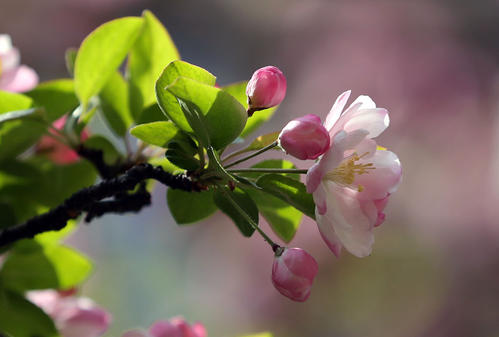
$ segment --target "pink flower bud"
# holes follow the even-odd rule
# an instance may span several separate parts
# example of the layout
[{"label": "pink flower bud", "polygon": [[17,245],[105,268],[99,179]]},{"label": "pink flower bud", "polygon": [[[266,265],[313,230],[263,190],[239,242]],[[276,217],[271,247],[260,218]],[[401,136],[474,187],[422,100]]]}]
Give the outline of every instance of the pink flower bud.
[{"label": "pink flower bud", "polygon": [[280,256],[276,256],[273,263],[272,272],[272,281],[276,289],[285,296],[295,301],[302,302],[306,301],[309,297],[314,279],[318,271],[318,265],[314,258],[304,250],[299,248],[284,248],[284,250]]},{"label": "pink flower bud", "polygon": [[206,337],[206,331],[204,327],[201,323],[196,323],[191,326],[181,317],[176,317],[169,320],[161,320],[157,321],[151,325],[148,332],[143,331],[139,330],[132,330],[127,332],[122,335],[122,337]]},{"label": "pink flower bud", "polygon": [[282,72],[277,67],[271,66],[266,66],[255,71],[247,85],[246,92],[248,99],[249,108],[248,113],[251,117],[252,112],[259,110],[266,109],[280,104],[285,97],[287,84],[286,83],[286,79]]},{"label": "pink flower bud", "polygon": [[302,117],[292,120],[284,127],[279,136],[280,146],[289,154],[301,160],[317,158],[328,150],[330,145],[330,137],[328,132],[322,124],[320,119],[317,115],[309,114]]},{"label": "pink flower bud", "polygon": [[[78,154],[72,149],[64,144],[49,136],[42,136],[36,147],[36,151],[39,153],[46,153],[48,158],[49,158],[55,163],[63,165],[64,164],[70,164],[75,162],[79,160]],[[53,122],[52,126],[58,130],[63,130],[67,117],[65,115]],[[89,133],[85,128],[81,133],[80,138],[82,142],[89,138]],[[49,131],[53,133],[52,129]]]}]

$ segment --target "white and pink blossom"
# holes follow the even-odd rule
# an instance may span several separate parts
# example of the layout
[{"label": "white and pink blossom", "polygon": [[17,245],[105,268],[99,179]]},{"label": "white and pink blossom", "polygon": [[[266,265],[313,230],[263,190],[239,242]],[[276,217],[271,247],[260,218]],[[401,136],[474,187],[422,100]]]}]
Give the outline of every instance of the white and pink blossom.
[{"label": "white and pink blossom", "polygon": [[198,322],[190,326],[182,317],[176,317],[169,320],[159,320],[154,323],[149,327],[148,331],[140,330],[131,330],[124,333],[121,337],[206,337],[207,335],[206,330],[202,324]]},{"label": "white and pink blossom", "polygon": [[12,92],[24,92],[33,89],[39,82],[38,76],[33,69],[25,65],[20,65],[20,54],[18,49],[13,46],[10,36],[6,34],[0,34],[0,90]]},{"label": "white and pink blossom", "polygon": [[350,90],[339,96],[328,115],[324,124],[331,138],[331,147],[307,173],[307,191],[313,195],[316,206],[316,218],[321,235],[330,249],[338,256],[343,246],[355,256],[364,257],[371,253],[374,240],[373,228],[380,225],[385,219],[384,209],[391,193],[395,192],[401,179],[401,166],[398,157],[392,152],[378,146],[373,139],[382,133],[389,126],[389,117],[386,109],[376,107],[375,103],[367,96],[359,96],[344,112],[343,110],[350,95]]},{"label": "white and pink blossom", "polygon": [[36,291],[29,291],[26,296],[32,302],[38,306],[49,316],[53,319],[55,325],[62,337],[98,337],[103,335],[107,330],[111,320],[111,315],[106,311],[98,306],[89,298],[73,296],[73,292],[61,292],[54,290],[38,290]]}]

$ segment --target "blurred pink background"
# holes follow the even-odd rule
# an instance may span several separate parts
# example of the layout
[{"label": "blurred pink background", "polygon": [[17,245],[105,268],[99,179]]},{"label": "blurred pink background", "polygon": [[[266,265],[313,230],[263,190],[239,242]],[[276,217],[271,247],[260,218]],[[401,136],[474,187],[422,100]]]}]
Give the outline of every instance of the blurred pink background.
[{"label": "blurred pink background", "polygon": [[[390,111],[391,125],[378,142],[398,154],[403,166],[404,179],[387,210],[387,220],[377,231],[373,255],[362,260],[345,253],[337,260],[320,238],[314,222],[305,219],[291,245],[302,247],[316,257],[320,270],[310,299],[305,304],[290,302],[274,289],[270,281],[272,253],[258,236],[245,240],[225,216],[218,213],[201,224],[178,227],[166,208],[164,187],[156,189],[152,206],[138,215],[104,217],[80,228],[68,241],[95,259],[95,272],[82,291],[114,313],[114,322],[108,336],[117,336],[123,329],[148,325],[154,320],[181,314],[190,321],[204,321],[211,337],[228,337],[269,330],[277,337],[330,336],[499,337],[499,107],[499,3],[495,1],[321,1],[273,0],[235,1],[43,0],[0,0],[0,32],[11,34],[15,45],[21,50],[23,63],[35,68],[43,81],[65,76],[64,49],[77,46],[93,28],[108,20],[125,15],[140,15],[143,9],[151,9],[167,27],[185,60],[206,68],[217,75],[220,85],[249,78],[256,68],[270,64],[280,67],[288,78],[288,95],[271,122],[260,129],[259,134],[280,130],[290,119],[312,112],[324,118],[339,93],[351,88],[354,96],[365,94]],[[298,166],[311,165],[311,160]]]}]

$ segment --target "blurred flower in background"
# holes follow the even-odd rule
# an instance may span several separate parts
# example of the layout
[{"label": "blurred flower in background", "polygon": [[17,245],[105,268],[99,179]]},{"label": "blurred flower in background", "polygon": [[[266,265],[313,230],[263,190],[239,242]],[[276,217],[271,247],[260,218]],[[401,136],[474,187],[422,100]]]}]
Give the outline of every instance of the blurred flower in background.
[{"label": "blurred flower in background", "polygon": [[[312,112],[324,120],[334,98],[346,88],[368,96],[390,111],[391,128],[378,139],[404,162],[404,180],[385,211],[390,216],[377,231],[373,254],[362,260],[346,254],[336,261],[320,240],[313,220],[304,220],[292,244],[306,249],[321,266],[311,295],[306,303],[293,303],[272,289],[268,267],[274,256],[259,238],[244,239],[226,217],[218,213],[201,225],[179,227],[166,211],[164,190],[156,189],[152,207],[134,216],[108,216],[80,229],[69,241],[96,259],[95,274],[83,291],[112,312],[116,319],[107,336],[116,336],[131,326],[149,326],[151,319],[181,314],[189,320],[200,319],[212,336],[232,337],[253,331],[272,331],[277,337],[320,336],[498,336],[499,288],[499,225],[497,220],[499,149],[499,4],[494,0],[474,1],[337,1],[259,0],[244,2],[224,0],[200,1],[114,1],[21,0],[2,3],[0,31],[10,34],[23,55],[23,62],[36,69],[42,80],[65,76],[64,49],[78,46],[85,35],[106,20],[126,15],[139,15],[145,7],[150,9],[165,23],[185,60],[205,67],[217,75],[220,85],[248,78],[253,70],[270,63],[279,67],[287,76],[287,95],[272,122],[260,129],[260,134],[281,130],[288,121]],[[299,167],[308,168],[313,162],[295,162]]]},{"label": "blurred flower in background", "polygon": [[35,71],[27,66],[20,64],[20,54],[18,49],[13,47],[11,37],[6,34],[0,34],[0,90],[15,92],[22,92],[27,91],[35,87],[38,83],[38,76]]}]

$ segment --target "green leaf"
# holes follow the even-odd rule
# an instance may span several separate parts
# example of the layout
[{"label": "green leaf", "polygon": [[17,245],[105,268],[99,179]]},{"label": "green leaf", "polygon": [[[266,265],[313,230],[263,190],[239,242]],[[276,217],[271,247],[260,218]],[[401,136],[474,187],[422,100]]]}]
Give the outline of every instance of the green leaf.
[{"label": "green leaf", "polygon": [[65,52],[65,63],[68,73],[72,78],[74,75],[74,70],[76,58],[78,51],[76,48],[67,48]]},{"label": "green leaf", "polygon": [[[238,137],[246,124],[247,116],[246,112],[242,105],[229,94],[218,88],[184,77],[179,77],[176,81],[167,88],[174,96],[183,101],[191,104],[198,108],[203,117],[203,123],[208,133],[211,144],[217,150],[229,145],[232,141]],[[200,131],[194,130],[198,133]]]},{"label": "green leaf", "polygon": [[168,119],[163,113],[161,109],[157,103],[152,104],[148,106],[149,107],[144,108],[140,115],[140,118],[136,122],[137,125],[148,123],[159,121],[164,121]]},{"label": "green leaf", "polygon": [[102,112],[105,119],[113,131],[119,136],[124,137],[128,129],[133,123],[128,103],[128,84],[119,72],[114,72],[109,79],[103,88],[100,94]]},{"label": "green leaf", "polygon": [[32,98],[35,106],[43,107],[46,112],[46,117],[49,122],[53,122],[65,114],[75,109],[78,105],[78,100],[74,91],[74,84],[72,79],[59,79],[41,83],[37,87],[26,94],[28,96]]},{"label": "green leaf", "polygon": [[128,70],[130,85],[130,103],[135,119],[139,121],[143,107],[148,106],[155,102],[154,90],[156,81],[165,67],[171,62],[181,58],[167,30],[155,16],[147,9],[143,13],[144,26],[131,51],[128,62]]},{"label": "green leaf", "polygon": [[51,318],[46,315],[41,309],[31,302],[27,300],[21,295],[14,292],[4,290],[0,288],[0,334],[3,333],[13,337],[32,337],[36,336],[51,337],[60,337]]},{"label": "green leaf", "polygon": [[233,204],[234,201],[257,225],[259,220],[258,209],[255,203],[249,195],[241,189],[237,188],[233,191],[224,188],[224,191],[217,190],[214,194],[214,201],[218,208],[225,214],[230,217],[244,236],[251,237],[255,230],[253,227],[241,213]]},{"label": "green leaf", "polygon": [[[255,112],[253,116],[249,118],[247,122],[245,127],[240,136],[242,138],[246,138],[250,134],[257,130],[259,126],[271,118],[278,106],[263,110]],[[234,96],[244,107],[246,111],[248,108],[246,92],[247,81],[235,83],[224,87],[223,86],[223,90]]]},{"label": "green leaf", "polygon": [[58,289],[67,289],[75,286],[79,284],[87,278],[92,268],[91,264],[87,258],[71,248],[55,244],[50,244],[42,245],[34,243],[31,249],[12,249],[4,263],[3,267],[0,271],[0,276],[3,286],[9,289],[21,292],[33,289],[45,289],[49,288]]},{"label": "green leaf", "polygon": [[23,110],[28,108],[32,106],[32,99],[22,94],[12,93],[0,90],[0,114],[11,111],[18,110]]},{"label": "green leaf", "polygon": [[259,190],[251,189],[245,189],[245,190],[255,202],[261,214],[269,224],[273,230],[281,239],[287,243],[292,240],[300,224],[302,217],[302,212],[291,206],[285,202],[269,194]]},{"label": "green leaf", "polygon": [[168,148],[165,154],[166,158],[171,162],[177,166],[192,171],[197,169],[201,167],[201,161],[194,156],[198,153],[198,148],[195,142],[188,136],[184,132],[179,132],[175,137],[171,139],[168,144]]},{"label": "green leaf", "polygon": [[176,222],[180,225],[193,223],[201,220],[213,214],[217,208],[213,201],[213,191],[211,190],[200,192],[188,192],[169,188],[167,191],[167,202],[171,213]]},{"label": "green leaf", "polygon": [[11,206],[9,204],[2,202],[0,202],[0,229],[6,228],[12,226],[16,224],[16,218],[15,213]]},{"label": "green leaf", "polygon": [[141,124],[132,128],[130,131],[131,134],[136,137],[147,143],[166,148],[169,141],[171,141],[180,131],[175,124],[169,121],[159,121],[145,124]]},{"label": "green leaf", "polygon": [[77,55],[75,63],[75,87],[77,95],[82,105],[86,107],[89,100],[93,96],[98,94],[110,77],[118,68],[122,63],[138,36],[143,25],[143,19],[136,17],[126,17],[110,21],[100,26],[95,30],[82,42]]},{"label": "green leaf", "polygon": [[149,159],[149,163],[154,166],[158,166],[162,167],[164,171],[174,174],[178,174],[183,172],[184,170],[183,169],[178,167],[169,161],[165,158],[159,158],[155,157],[157,158],[151,158]]},{"label": "green leaf", "polygon": [[284,201],[291,205],[313,219],[315,219],[315,206],[312,195],[306,192],[306,187],[302,182],[282,175],[274,174],[266,174],[259,178],[256,183],[267,192]]},{"label": "green leaf", "polygon": [[102,151],[104,156],[104,160],[107,164],[112,165],[116,163],[119,160],[124,158],[111,142],[105,137],[101,135],[93,135],[84,142],[85,147],[88,148]]},{"label": "green leaf", "polygon": [[192,129],[185,117],[176,97],[166,90],[178,77],[186,77],[208,85],[215,85],[216,77],[204,69],[186,62],[177,60],[170,63],[163,71],[157,81],[155,87],[157,100],[160,107],[164,114],[171,120],[181,129],[187,132],[192,132]]},{"label": "green leaf", "polygon": [[37,119],[43,122],[43,114],[44,110],[40,108],[33,108],[29,109],[12,111],[1,114],[0,115],[0,124],[6,122],[11,121],[28,118],[31,119]]}]

